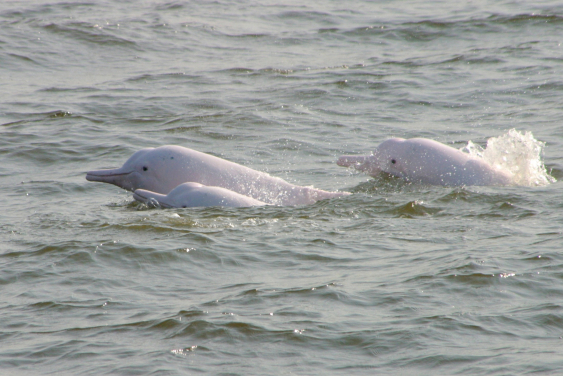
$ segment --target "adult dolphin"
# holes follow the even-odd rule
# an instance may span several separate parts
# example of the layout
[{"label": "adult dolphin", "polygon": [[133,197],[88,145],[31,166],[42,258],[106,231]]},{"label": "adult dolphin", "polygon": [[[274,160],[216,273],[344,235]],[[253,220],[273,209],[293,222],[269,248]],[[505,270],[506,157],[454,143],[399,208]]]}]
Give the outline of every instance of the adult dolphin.
[{"label": "adult dolphin", "polygon": [[433,140],[421,138],[406,139],[398,138],[391,138],[380,144],[371,155],[361,156],[346,155],[339,158],[336,164],[346,167],[351,166],[372,176],[376,176],[383,171],[407,181],[433,185],[455,186],[470,185],[482,186],[491,185],[508,185],[512,183],[512,179],[510,173],[499,170],[477,157],[473,157],[454,148]]},{"label": "adult dolphin", "polygon": [[209,206],[234,207],[239,207],[262,206],[267,204],[261,201],[255,199],[232,191],[225,188],[206,186],[198,183],[188,182],[179,185],[166,195],[157,193],[151,191],[140,189],[135,190],[133,196],[137,201],[148,204],[154,200],[161,206],[165,208],[211,207]]},{"label": "adult dolphin", "polygon": [[167,145],[159,147],[142,149],[133,154],[121,168],[105,170],[89,171],[86,176],[87,180],[113,184],[127,190],[143,189],[162,194],[166,194],[179,185],[186,182],[194,182],[209,186],[215,186],[224,188],[269,204],[280,205],[299,205],[310,204],[320,200],[347,195],[347,192],[329,192],[309,187],[298,186],[287,182],[282,179],[217,157],[180,146]]}]

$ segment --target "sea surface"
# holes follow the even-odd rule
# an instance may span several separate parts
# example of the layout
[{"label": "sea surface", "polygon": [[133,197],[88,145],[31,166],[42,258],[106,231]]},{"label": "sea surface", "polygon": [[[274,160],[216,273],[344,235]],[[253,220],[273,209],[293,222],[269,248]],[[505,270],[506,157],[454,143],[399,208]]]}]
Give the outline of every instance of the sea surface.
[{"label": "sea surface", "polygon": [[[457,1],[230,1],[73,1],[8,0],[0,2],[0,375],[554,375],[563,373],[563,5],[562,1],[489,0]],[[131,193],[111,185],[85,181],[85,171],[121,166],[136,150],[170,144],[180,145],[224,158],[300,185],[352,192],[350,196],[294,207],[159,209],[136,203]],[[367,154],[388,137],[427,137],[460,149],[472,144],[486,149],[487,141],[512,131],[532,135],[542,148],[540,158],[549,179],[543,183],[495,187],[441,187],[411,184],[390,176],[371,177],[335,164],[341,154]]]}]

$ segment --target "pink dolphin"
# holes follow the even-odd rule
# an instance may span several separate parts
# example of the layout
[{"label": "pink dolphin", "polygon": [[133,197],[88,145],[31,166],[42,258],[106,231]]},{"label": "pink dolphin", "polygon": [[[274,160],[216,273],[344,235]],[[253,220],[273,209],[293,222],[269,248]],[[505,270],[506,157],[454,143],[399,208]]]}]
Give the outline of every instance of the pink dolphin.
[{"label": "pink dolphin", "polygon": [[188,182],[179,185],[166,195],[153,192],[148,190],[138,189],[134,191],[134,198],[138,201],[146,204],[155,199],[160,206],[167,208],[207,207],[213,206],[234,207],[262,206],[267,204],[263,202],[220,187],[212,187],[192,182]]},{"label": "pink dolphin", "polygon": [[157,193],[166,194],[179,185],[186,182],[194,182],[209,186],[220,187],[250,197],[268,204],[281,205],[302,205],[314,203],[319,200],[337,197],[350,194],[346,192],[330,192],[308,187],[293,185],[280,178],[207,154],[179,146],[168,145],[155,148],[142,149],[133,154],[121,168],[107,170],[89,171],[86,176],[87,180],[113,184],[124,189],[132,191],[143,189]]},{"label": "pink dolphin", "polygon": [[479,158],[471,156],[456,149],[433,140],[421,138],[406,139],[398,138],[393,138],[385,141],[379,145],[371,155],[361,156],[353,156],[349,155],[340,157],[336,163],[340,166],[351,166],[372,176],[376,176],[382,171],[409,181],[433,185],[455,186],[470,185],[482,186],[491,185],[508,185],[512,183],[511,174],[495,168]]}]

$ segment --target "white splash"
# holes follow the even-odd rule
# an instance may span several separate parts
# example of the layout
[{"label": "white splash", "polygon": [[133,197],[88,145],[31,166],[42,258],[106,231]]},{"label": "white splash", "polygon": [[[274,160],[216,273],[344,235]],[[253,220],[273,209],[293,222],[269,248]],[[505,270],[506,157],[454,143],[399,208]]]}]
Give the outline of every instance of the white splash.
[{"label": "white splash", "polygon": [[496,137],[490,138],[485,149],[469,141],[467,146],[460,150],[473,156],[477,156],[496,168],[501,170],[510,172],[513,177],[513,181],[515,185],[526,186],[544,186],[554,182],[557,180],[548,174],[542,160],[542,153],[546,143],[536,140],[533,136],[532,132],[527,131],[523,133],[511,128],[506,134]]}]

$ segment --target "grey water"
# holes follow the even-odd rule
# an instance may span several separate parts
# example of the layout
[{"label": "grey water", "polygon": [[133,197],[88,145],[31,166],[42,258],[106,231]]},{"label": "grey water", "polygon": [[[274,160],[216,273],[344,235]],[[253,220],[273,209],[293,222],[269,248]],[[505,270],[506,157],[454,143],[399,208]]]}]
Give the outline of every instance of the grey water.
[{"label": "grey water", "polygon": [[[559,374],[563,372],[563,23],[562,1],[288,1],[14,1],[0,2],[0,375],[268,375],[484,375]],[[136,150],[170,144],[180,145],[215,155],[302,185],[353,192],[350,196],[294,207],[150,209],[134,201],[130,193],[110,185],[85,181],[85,171],[119,166]],[[389,176],[371,177],[335,165],[341,154],[365,154],[389,137],[428,137],[461,149],[469,140],[479,145],[512,129],[530,132],[545,145],[543,163],[556,182],[540,187],[438,187],[410,184]]]}]

